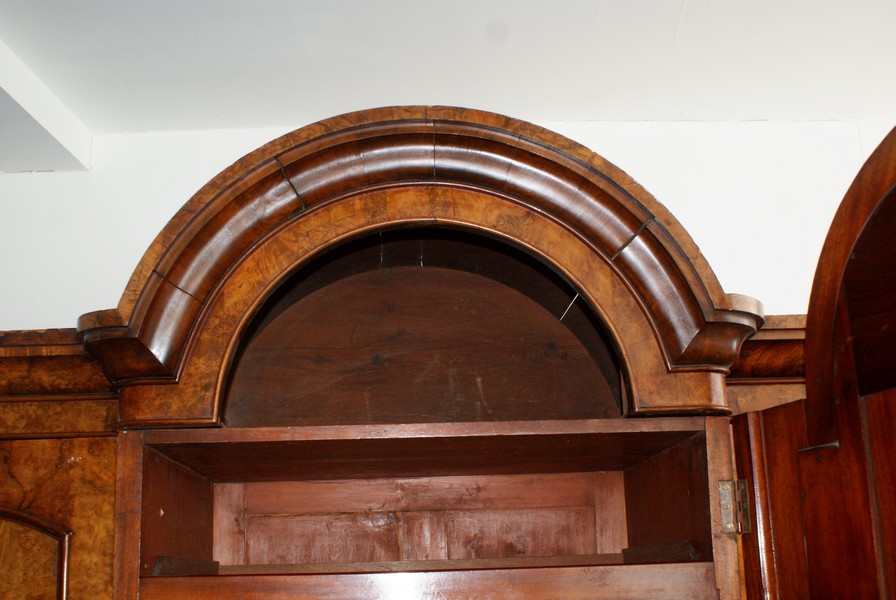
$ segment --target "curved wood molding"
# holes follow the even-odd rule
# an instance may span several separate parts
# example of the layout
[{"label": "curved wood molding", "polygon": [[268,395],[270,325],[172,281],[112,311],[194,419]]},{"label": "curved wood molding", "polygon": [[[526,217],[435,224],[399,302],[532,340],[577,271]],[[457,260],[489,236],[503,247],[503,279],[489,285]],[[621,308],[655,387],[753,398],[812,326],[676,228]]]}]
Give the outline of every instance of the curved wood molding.
[{"label": "curved wood molding", "polygon": [[731,367],[727,380],[729,384],[751,385],[799,383],[805,383],[805,315],[774,315],[767,318],[762,328],[752,337],[743,344],[738,360]]},{"label": "curved wood molding", "polygon": [[57,600],[65,600],[67,596],[68,582],[68,573],[70,549],[71,532],[53,523],[46,521],[35,516],[15,509],[0,506],[0,519],[9,520],[33,529],[57,541],[57,577],[56,596]]},{"label": "curved wood molding", "polygon": [[[846,351],[849,323],[849,311],[846,284],[847,274],[861,237],[868,231],[875,231],[872,222],[884,203],[893,196],[893,190],[896,185],[896,128],[886,137],[865,163],[848,190],[833,220],[821,252],[810,298],[806,328],[806,415],[809,446],[830,443],[838,439],[836,420],[836,406],[838,402],[838,356]],[[892,226],[889,227],[884,247],[885,255],[891,257]],[[892,279],[892,266],[888,276],[875,271],[874,277]]]},{"label": "curved wood molding", "polygon": [[[724,373],[736,359],[742,342],[761,325],[761,306],[752,299],[723,293],[712,271],[678,222],[662,206],[628,176],[588,150],[544,129],[494,114],[453,108],[409,107],[363,111],[317,123],[277,139],[235,163],[204,187],[170,222],[139,264],[117,309],[84,315],[78,325],[86,347],[103,360],[108,378],[122,387],[182,379],[187,355],[208,331],[208,314],[234,273],[266,244],[265,255],[270,262],[280,253],[293,254],[281,265],[265,273],[272,278],[251,293],[267,293],[297,265],[339,237],[402,223],[460,225],[489,232],[541,256],[573,281],[581,282],[584,266],[551,260],[544,236],[526,236],[527,229],[550,221],[582,244],[614,275],[646,319],[666,370]],[[515,216],[489,213],[489,207],[459,207],[456,197],[466,193],[520,209]],[[356,197],[367,197],[361,208],[370,214],[346,232],[339,227]],[[418,207],[395,210],[400,192],[416,190]],[[305,250],[270,247],[298,234]],[[253,297],[244,307],[254,310],[262,299]],[[610,299],[591,298],[596,305]]]}]

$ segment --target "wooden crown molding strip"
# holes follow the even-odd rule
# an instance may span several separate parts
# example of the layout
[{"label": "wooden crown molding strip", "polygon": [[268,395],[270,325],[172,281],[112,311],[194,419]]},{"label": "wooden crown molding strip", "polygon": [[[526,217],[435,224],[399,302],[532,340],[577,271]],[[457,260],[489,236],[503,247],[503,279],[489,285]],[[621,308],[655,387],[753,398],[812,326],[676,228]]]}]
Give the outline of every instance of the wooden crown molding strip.
[{"label": "wooden crown molding strip", "polygon": [[115,394],[99,360],[86,354],[82,349],[81,354],[6,356],[0,357],[0,370],[4,374],[0,381],[0,396],[26,396],[84,394],[102,393]]},{"label": "wooden crown molding strip", "polygon": [[83,355],[84,350],[78,338],[76,329],[71,328],[61,329],[33,330],[0,331],[0,357]]},{"label": "wooden crown molding strip", "polygon": [[727,379],[729,385],[764,385],[777,383],[786,384],[804,383],[806,374],[806,353],[805,349],[806,315],[777,315],[767,317],[765,325],[751,338],[744,343],[738,359],[733,365]]},{"label": "wooden crown molding strip", "polygon": [[116,397],[96,398],[77,397],[61,400],[52,399],[0,401],[0,439],[58,438],[114,435],[118,418],[118,402]]}]

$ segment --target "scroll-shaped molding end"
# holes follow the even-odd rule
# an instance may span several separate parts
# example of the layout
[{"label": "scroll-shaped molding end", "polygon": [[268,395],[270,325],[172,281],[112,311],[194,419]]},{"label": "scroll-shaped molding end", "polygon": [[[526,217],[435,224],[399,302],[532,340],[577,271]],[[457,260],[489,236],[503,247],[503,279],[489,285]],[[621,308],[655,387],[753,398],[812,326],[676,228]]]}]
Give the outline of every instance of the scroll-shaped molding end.
[{"label": "scroll-shaped molding end", "polygon": [[744,342],[755,334],[762,326],[764,322],[763,308],[759,301],[747,296],[735,294],[726,294],[720,303],[722,307],[718,307],[698,330],[685,349],[674,361],[673,369],[686,369],[700,366],[723,369],[727,372],[737,360]]},{"label": "scroll-shaped molding end", "polygon": [[78,336],[86,351],[98,359],[108,380],[113,384],[118,386],[128,382],[150,379],[169,379],[174,377],[174,371],[159,358],[147,344],[137,336],[125,322],[117,309],[111,309],[86,314],[78,319]]}]

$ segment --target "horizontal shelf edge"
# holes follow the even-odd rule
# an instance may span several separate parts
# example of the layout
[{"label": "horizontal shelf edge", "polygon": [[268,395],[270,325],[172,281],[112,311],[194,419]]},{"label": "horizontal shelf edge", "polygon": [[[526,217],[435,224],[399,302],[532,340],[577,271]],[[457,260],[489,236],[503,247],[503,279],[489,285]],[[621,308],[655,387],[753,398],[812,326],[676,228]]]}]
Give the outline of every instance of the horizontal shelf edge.
[{"label": "horizontal shelf edge", "polygon": [[413,572],[288,575],[223,575],[176,577],[149,577],[140,579],[140,600],[169,600],[173,598],[188,598],[192,600],[217,599],[237,595],[245,600],[285,600],[300,596],[308,600],[339,597],[394,598],[398,592],[417,598],[464,598],[485,596],[497,598],[542,598],[549,597],[630,600],[685,598],[717,598],[713,562],[663,564],[544,567],[509,569]]},{"label": "horizontal shelf edge", "polygon": [[268,428],[235,428],[150,430],[145,433],[144,443],[151,445],[219,443],[299,441],[403,439],[426,438],[457,438],[478,437],[636,433],[704,431],[705,417],[665,417],[660,419],[637,418],[574,420],[435,423],[316,426],[303,426]]}]

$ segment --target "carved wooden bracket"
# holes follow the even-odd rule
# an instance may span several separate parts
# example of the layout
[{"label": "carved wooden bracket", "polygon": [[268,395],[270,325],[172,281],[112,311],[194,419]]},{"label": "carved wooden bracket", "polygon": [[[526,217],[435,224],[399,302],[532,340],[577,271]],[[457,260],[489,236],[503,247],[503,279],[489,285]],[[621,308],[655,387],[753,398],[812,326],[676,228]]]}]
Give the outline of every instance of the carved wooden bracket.
[{"label": "carved wooden bracket", "polygon": [[[210,306],[226,286],[230,295],[240,288],[230,280],[251,255],[275,262],[294,251],[282,268],[272,270],[265,276],[280,278],[333,240],[354,234],[340,227],[349,210],[368,210],[369,216],[356,222],[354,233],[403,223],[448,224],[486,231],[532,251],[574,281],[582,283],[590,266],[559,260],[545,222],[589,249],[646,319],[667,371],[709,371],[724,374],[737,357],[742,343],[761,326],[761,305],[750,298],[724,294],[711,270],[685,231],[665,208],[623,172],[589,150],[539,127],[490,113],[442,107],[411,107],[370,110],[338,117],[300,129],[260,148],[221,173],[194,196],[161,233],[135,272],[117,309],[84,315],[78,325],[86,349],[102,359],[108,378],[121,387],[181,379],[187,357],[207,328]],[[590,298],[606,319],[611,298]],[[283,247],[290,235],[300,235],[305,247]],[[404,192],[416,194],[416,207],[402,205]],[[625,323],[607,323],[612,331],[625,338]],[[269,293],[280,279],[273,279],[260,286]],[[254,309],[260,300],[253,296],[244,306]],[[240,327],[247,315],[229,325]],[[227,347],[216,360],[226,361]]]}]

